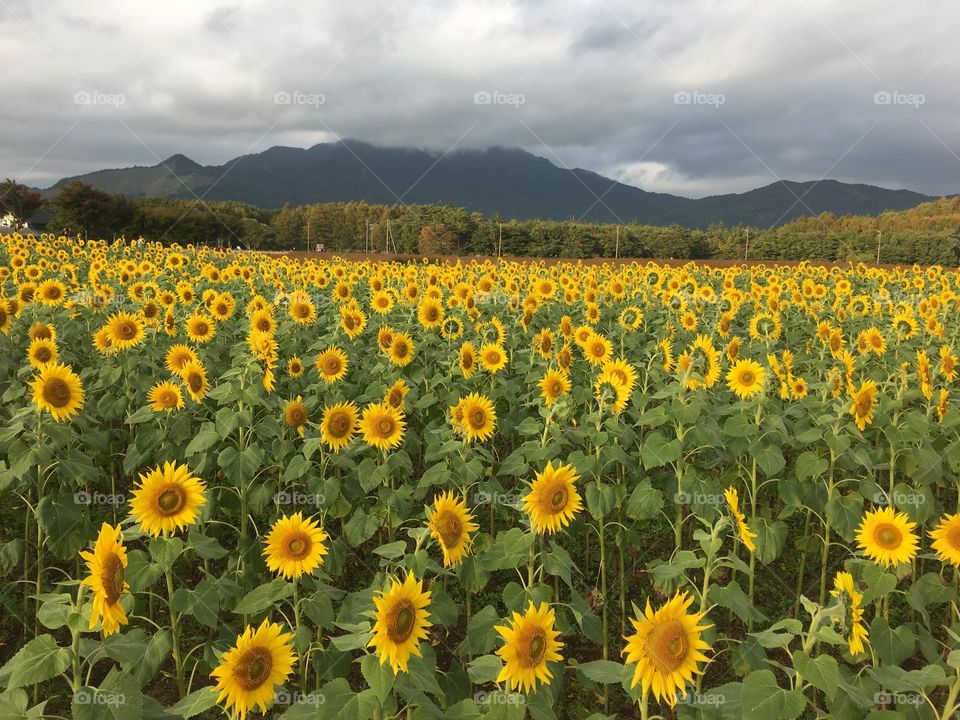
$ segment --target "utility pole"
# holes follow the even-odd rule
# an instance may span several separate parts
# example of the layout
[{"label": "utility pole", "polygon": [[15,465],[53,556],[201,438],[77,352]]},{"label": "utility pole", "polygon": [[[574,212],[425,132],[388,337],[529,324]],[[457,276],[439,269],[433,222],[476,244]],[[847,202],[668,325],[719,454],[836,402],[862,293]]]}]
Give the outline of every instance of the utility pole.
[{"label": "utility pole", "polygon": [[306,251],[309,252],[310,250],[310,221],[308,215],[307,219],[307,223],[306,244]]},{"label": "utility pole", "polygon": [[881,245],[882,234],[882,230],[878,230],[878,238],[877,249],[876,262],[879,266],[880,261]]},{"label": "utility pole", "polygon": [[745,262],[748,258],[749,245],[750,235],[750,229],[747,227],[746,234],[745,248],[744,257]]},{"label": "utility pole", "polygon": [[616,233],[616,240],[615,255],[615,259],[619,258],[620,234],[620,228],[617,224]]},{"label": "utility pole", "polygon": [[497,254],[498,258],[502,256],[502,235],[503,225],[501,221],[499,224],[499,234],[498,247]]}]

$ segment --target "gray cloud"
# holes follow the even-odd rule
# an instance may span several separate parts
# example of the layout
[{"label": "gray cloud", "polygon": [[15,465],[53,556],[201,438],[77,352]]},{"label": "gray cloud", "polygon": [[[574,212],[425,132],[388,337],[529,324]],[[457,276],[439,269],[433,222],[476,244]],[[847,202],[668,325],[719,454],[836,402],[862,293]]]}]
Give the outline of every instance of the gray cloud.
[{"label": "gray cloud", "polygon": [[[560,164],[587,168],[652,190],[697,196],[746,190],[782,178],[808,180],[823,176],[940,194],[960,191],[960,102],[952,75],[960,55],[960,7],[948,0],[931,0],[922,15],[909,5],[862,0],[757,3],[747,0],[550,1],[411,2],[285,3],[251,0],[213,7],[181,0],[138,6],[135,13],[118,0],[80,6],[60,0],[41,3],[7,0],[0,5],[0,63],[24,69],[7,78],[0,115],[0,174],[45,186],[66,175],[132,164],[148,165],[179,151],[207,165],[276,145],[306,146],[343,137],[443,151],[492,145],[520,146]],[[487,105],[473,101],[479,92],[494,94]]]}]

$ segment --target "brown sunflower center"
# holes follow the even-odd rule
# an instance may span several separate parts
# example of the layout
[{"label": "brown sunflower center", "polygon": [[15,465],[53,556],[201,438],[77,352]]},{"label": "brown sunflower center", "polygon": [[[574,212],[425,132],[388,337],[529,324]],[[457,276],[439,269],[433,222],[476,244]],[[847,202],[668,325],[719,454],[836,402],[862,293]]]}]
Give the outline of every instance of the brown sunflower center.
[{"label": "brown sunflower center", "polygon": [[258,321],[257,326],[257,330],[264,332],[270,330],[271,325],[269,319],[263,318]]},{"label": "brown sunflower center", "polygon": [[746,370],[742,372],[740,380],[742,385],[752,385],[755,380],[755,376],[753,372],[749,370]]},{"label": "brown sunflower center", "polygon": [[524,666],[530,668],[540,665],[543,661],[546,653],[547,645],[545,632],[538,627],[526,640],[525,653],[519,658]]},{"label": "brown sunflower center", "polygon": [[197,321],[194,325],[194,333],[199,336],[203,336],[207,334],[208,330],[208,326],[205,321]]},{"label": "brown sunflower center", "polygon": [[395,356],[399,358],[403,358],[407,355],[408,349],[406,345],[403,341],[395,341],[392,346],[392,349]]},{"label": "brown sunflower center", "polygon": [[487,417],[486,414],[482,408],[476,408],[471,412],[469,416],[472,427],[479,430],[485,426]]},{"label": "brown sunflower center", "polygon": [[648,638],[646,648],[648,657],[653,665],[662,673],[671,673],[677,670],[682,665],[690,650],[690,643],[681,621],[676,619],[671,619],[654,627]]},{"label": "brown sunflower center", "polygon": [[43,396],[47,403],[56,408],[62,408],[67,406],[71,399],[71,390],[69,384],[61,378],[51,378],[46,381],[43,388]]},{"label": "brown sunflower center", "polygon": [[107,603],[112,605],[117,603],[123,591],[124,585],[124,571],[123,564],[120,558],[117,554],[111,552],[105,558],[102,564],[102,575],[101,580],[105,591]]},{"label": "brown sunflower center", "polygon": [[52,356],[52,354],[49,348],[44,346],[41,346],[36,349],[35,353],[35,357],[38,362],[45,363],[49,362]]},{"label": "brown sunflower center", "polygon": [[862,394],[857,397],[855,407],[855,412],[858,417],[864,417],[869,414],[871,407],[871,398],[864,394]]},{"label": "brown sunflower center", "polygon": [[267,648],[252,648],[241,657],[234,670],[234,678],[243,689],[249,691],[255,690],[264,684],[270,677],[273,665],[272,655]]},{"label": "brown sunflower center", "polygon": [[302,560],[309,555],[312,548],[312,541],[310,537],[303,533],[298,532],[290,537],[286,544],[287,551],[290,557],[295,560]]},{"label": "brown sunflower center", "polygon": [[437,521],[438,532],[445,547],[448,549],[455,547],[461,538],[463,529],[461,522],[453,513],[446,513]]},{"label": "brown sunflower center", "polygon": [[133,339],[136,335],[136,327],[133,323],[126,321],[117,324],[117,335],[126,340]]},{"label": "brown sunflower center", "polygon": [[567,506],[568,500],[568,489],[564,486],[559,486],[554,489],[549,498],[549,507],[552,512],[560,512]]},{"label": "brown sunflower center", "polygon": [[170,517],[175,515],[182,511],[186,504],[186,494],[182,488],[178,486],[169,486],[160,492],[157,497],[156,503],[159,513],[165,517]]},{"label": "brown sunflower center", "polygon": [[893,550],[899,547],[902,541],[902,532],[895,526],[888,523],[884,523],[877,526],[874,532],[874,540],[883,548],[889,550]]},{"label": "brown sunflower center", "polygon": [[430,321],[435,321],[438,317],[438,309],[434,307],[429,307],[425,314],[426,318]]},{"label": "brown sunflower center", "polygon": [[197,393],[202,389],[203,383],[203,378],[199,373],[191,372],[186,378],[188,386],[189,386],[192,392]]},{"label": "brown sunflower center", "polygon": [[288,423],[293,426],[300,426],[306,423],[306,413],[305,408],[301,405],[294,405],[288,409]]},{"label": "brown sunflower center", "polygon": [[376,422],[376,428],[379,434],[383,437],[389,437],[394,431],[395,426],[392,418],[388,416],[383,416]]},{"label": "brown sunflower center", "polygon": [[339,359],[335,358],[328,358],[325,362],[325,371],[327,375],[336,375],[340,371],[341,365]]},{"label": "brown sunflower center", "polygon": [[346,415],[348,414],[339,412],[332,415],[328,424],[328,428],[331,435],[336,438],[341,438],[347,435],[351,426],[350,418]]},{"label": "brown sunflower center", "polygon": [[949,529],[945,537],[946,540],[949,545],[956,550],[960,551],[960,525],[955,525]]},{"label": "brown sunflower center", "polygon": [[403,600],[395,606],[389,615],[387,625],[388,627],[387,632],[391,641],[398,644],[405,642],[412,634],[414,629],[416,617],[416,612],[412,603],[408,600]]}]

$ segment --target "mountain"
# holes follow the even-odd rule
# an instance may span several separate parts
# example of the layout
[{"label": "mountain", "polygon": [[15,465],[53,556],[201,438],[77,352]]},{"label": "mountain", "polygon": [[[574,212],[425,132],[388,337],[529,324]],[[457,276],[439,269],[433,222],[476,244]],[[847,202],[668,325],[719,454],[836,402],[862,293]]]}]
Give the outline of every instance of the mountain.
[{"label": "mountain", "polygon": [[602,222],[638,222],[657,225],[680,224],[689,227],[705,227],[714,222],[769,227],[812,213],[858,214],[873,215],[888,210],[904,210],[935,198],[918,193],[826,180],[819,182],[777,182],[748,192],[691,199],[669,194],[649,192],[582,169],[563,169],[546,159],[518,149],[500,148],[460,151],[442,155],[411,148],[386,148],[352,140],[318,145],[306,149],[276,146],[260,153],[243,155],[220,166],[203,166],[179,153],[154,166],[103,170],[62,180],[43,192],[49,196],[74,179],[101,189],[128,195],[239,201],[267,208],[321,202],[364,200],[370,203],[447,203],[494,216],[521,219],[579,219]]}]

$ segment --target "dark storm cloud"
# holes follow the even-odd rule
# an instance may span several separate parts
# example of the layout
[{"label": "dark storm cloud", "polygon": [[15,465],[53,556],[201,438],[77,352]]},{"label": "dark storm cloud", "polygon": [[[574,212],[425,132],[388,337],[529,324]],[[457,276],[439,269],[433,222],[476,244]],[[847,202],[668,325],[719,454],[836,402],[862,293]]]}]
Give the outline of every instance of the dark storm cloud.
[{"label": "dark storm cloud", "polygon": [[389,145],[409,145],[444,152],[491,145],[520,146],[562,165],[583,167],[657,191],[694,195],[741,191],[777,180],[831,178],[939,193],[960,192],[960,99],[954,91],[953,70],[960,59],[960,7],[946,0],[925,3],[926,20],[915,6],[855,0],[846,3],[667,0],[415,2],[285,3],[254,0],[213,6],[181,0],[136,6],[111,0],[85,5],[55,0],[45,3],[5,0],[0,6],[0,58],[7,67],[25,67],[6,81],[0,116],[0,173],[45,186],[66,175],[132,164],[149,165],[178,151],[209,165],[275,145],[307,146],[346,137]]}]

